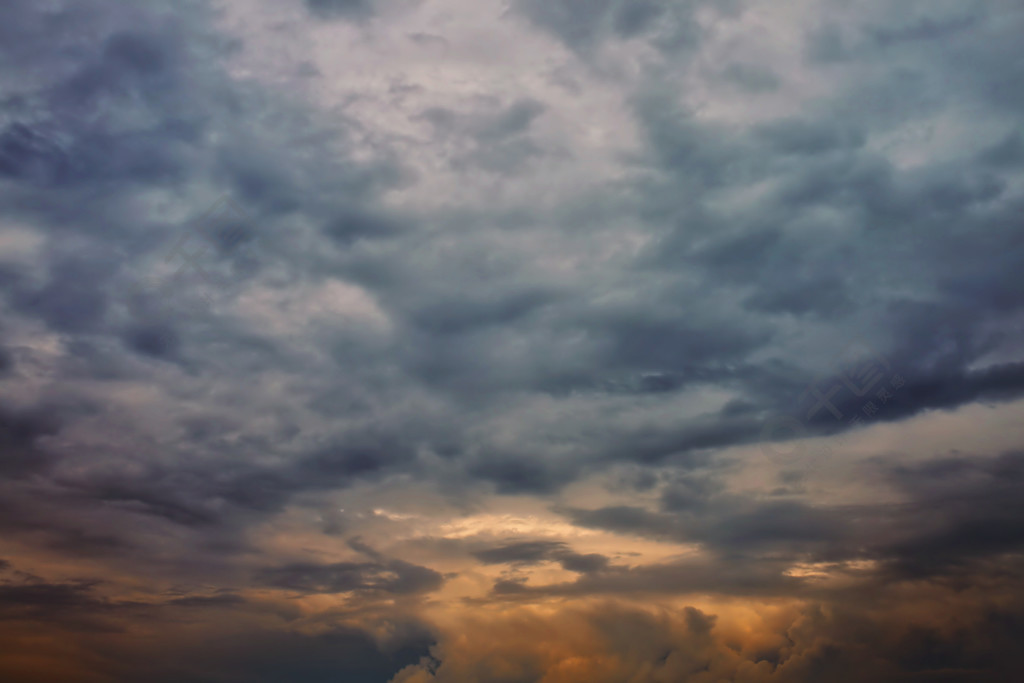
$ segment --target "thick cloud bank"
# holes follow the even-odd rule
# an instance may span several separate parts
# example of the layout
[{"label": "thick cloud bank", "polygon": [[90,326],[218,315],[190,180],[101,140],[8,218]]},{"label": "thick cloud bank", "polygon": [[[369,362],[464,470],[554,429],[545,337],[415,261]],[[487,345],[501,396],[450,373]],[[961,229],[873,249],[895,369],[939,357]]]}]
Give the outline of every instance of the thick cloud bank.
[{"label": "thick cloud bank", "polygon": [[0,678],[19,681],[364,681],[372,683],[1016,680],[1024,671],[1012,653],[1024,630],[1020,572],[1024,538],[1024,122],[1024,11],[1017,2],[656,0],[196,0],[137,3],[53,0],[0,7],[0,590]]}]

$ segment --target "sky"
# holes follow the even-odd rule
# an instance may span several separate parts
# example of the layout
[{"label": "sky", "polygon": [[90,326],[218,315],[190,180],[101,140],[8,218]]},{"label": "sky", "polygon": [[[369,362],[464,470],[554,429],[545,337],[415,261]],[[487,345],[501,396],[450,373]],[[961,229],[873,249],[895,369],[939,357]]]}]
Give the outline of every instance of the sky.
[{"label": "sky", "polygon": [[20,683],[733,683],[1017,681],[1024,673],[1024,216],[1024,5],[1010,0],[232,0],[17,0],[0,4],[0,679]]}]

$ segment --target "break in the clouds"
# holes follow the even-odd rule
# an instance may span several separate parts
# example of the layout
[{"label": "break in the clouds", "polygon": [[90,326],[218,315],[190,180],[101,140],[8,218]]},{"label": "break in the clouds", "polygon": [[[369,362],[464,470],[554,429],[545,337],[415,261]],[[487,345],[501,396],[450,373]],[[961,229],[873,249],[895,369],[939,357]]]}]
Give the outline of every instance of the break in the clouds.
[{"label": "break in the clouds", "polygon": [[1023,12],[1016,2],[601,0],[197,0],[143,3],[57,0],[7,3],[0,12],[0,673],[12,681],[364,681],[368,683],[1017,680],[1022,670],[1013,648],[1024,632],[1024,508],[1024,89]]}]

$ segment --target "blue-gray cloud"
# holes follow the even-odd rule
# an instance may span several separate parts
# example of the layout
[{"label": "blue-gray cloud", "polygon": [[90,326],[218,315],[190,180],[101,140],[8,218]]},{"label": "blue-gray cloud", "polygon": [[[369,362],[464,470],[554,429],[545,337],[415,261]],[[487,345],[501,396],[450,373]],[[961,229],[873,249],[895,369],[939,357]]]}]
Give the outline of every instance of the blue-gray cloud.
[{"label": "blue-gray cloud", "polygon": [[[578,527],[701,547],[710,560],[635,567],[560,540],[527,538],[463,548],[482,567],[557,564],[578,577],[545,587],[503,577],[493,593],[505,599],[696,591],[742,594],[814,593],[805,582],[782,573],[792,562],[871,562],[876,579],[949,581],[1019,551],[1019,454],[934,455],[914,465],[872,468],[864,481],[885,481],[905,502],[826,506],[799,498],[800,476],[748,500],[726,489],[740,451],[788,434],[764,430],[772,416],[797,416],[806,435],[838,437],[865,422],[903,428],[911,418],[1018,401],[1024,394],[1020,336],[1024,278],[1021,16],[1009,3],[814,5],[811,17],[780,18],[785,54],[727,34],[758,8],[752,3],[516,0],[502,16],[545,59],[489,63],[455,36],[439,36],[447,62],[411,64],[407,38],[465,29],[451,12],[433,14],[423,32],[409,33],[423,6],[392,16],[371,0],[303,0],[271,33],[311,32],[303,79],[250,73],[261,33],[238,34],[218,4],[196,0],[164,6],[87,0],[5,6],[0,21],[0,529],[19,543],[63,556],[130,565],[171,557],[182,580],[221,585],[225,593],[183,593],[176,605],[253,609],[242,589],[349,595],[369,601],[430,595],[446,580],[437,568],[348,546],[370,559],[263,557],[253,534],[290,515],[303,516],[332,497],[410,481],[460,507],[503,495],[538,497]],[[128,609],[85,578],[3,586],[4,605],[64,606],[79,612]],[[376,659],[368,680],[424,651],[430,639],[418,633],[401,657],[381,654],[364,633],[345,633],[270,645],[327,658],[310,676],[339,675],[326,654],[334,642]],[[656,495],[646,503],[576,506],[559,498],[586,477],[627,473],[624,491]],[[853,340],[882,361],[886,372],[865,391],[854,390],[835,356]],[[386,77],[347,81],[329,60],[356,47],[387,65]],[[332,510],[314,523],[334,539],[353,519]],[[317,43],[332,29],[353,39],[352,46]],[[546,72],[509,74],[521,64],[543,64]],[[448,72],[461,59],[478,72]],[[270,21],[254,2],[251,21]]]}]

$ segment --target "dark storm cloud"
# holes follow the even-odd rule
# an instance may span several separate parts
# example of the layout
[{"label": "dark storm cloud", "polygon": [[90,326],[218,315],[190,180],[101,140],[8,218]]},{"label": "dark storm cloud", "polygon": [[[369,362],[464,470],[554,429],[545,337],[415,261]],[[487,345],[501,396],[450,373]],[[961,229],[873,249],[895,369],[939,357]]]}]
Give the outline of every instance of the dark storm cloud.
[{"label": "dark storm cloud", "polygon": [[[226,671],[244,680],[270,683],[283,680],[299,680],[314,683],[331,683],[341,680],[357,683],[384,683],[402,668],[428,656],[433,640],[426,631],[406,629],[407,633],[399,633],[394,642],[383,648],[370,634],[357,629],[340,627],[321,634],[284,633],[268,630],[237,634],[220,640],[215,647],[201,643],[194,644],[192,663],[186,667],[176,665],[177,672],[172,676],[156,675],[156,681],[206,682]],[[139,671],[147,671],[146,666],[139,666]]]},{"label": "dark storm cloud", "polygon": [[127,347],[139,353],[158,358],[167,358],[173,356],[180,345],[180,340],[175,330],[166,324],[157,323],[138,325],[125,332],[125,343]]},{"label": "dark storm cloud", "polygon": [[[16,10],[6,16],[8,26],[17,27],[14,50],[43,37],[54,46],[82,53],[73,70],[64,67],[54,50],[35,64],[41,80],[30,89],[16,83],[2,105],[8,124],[3,134],[10,169],[35,169],[29,176],[19,175],[3,189],[13,215],[32,224],[51,225],[60,237],[53,242],[48,280],[40,289],[22,294],[17,301],[22,311],[38,315],[55,328],[71,332],[98,332],[110,305],[107,282],[118,269],[115,253],[133,245],[130,230],[144,228],[150,217],[133,216],[126,210],[127,188],[173,186],[185,181],[184,154],[200,141],[197,137],[203,113],[189,108],[195,82],[185,77],[186,72],[195,73],[200,41],[194,53],[181,41],[182,21],[173,21],[161,31],[145,13],[132,17],[140,23],[135,32],[122,31],[104,11],[102,2],[41,14]],[[102,38],[95,43],[83,41],[80,26],[91,26]],[[33,139],[33,144],[14,144],[16,139]],[[61,189],[57,194],[40,192]]]},{"label": "dark storm cloud", "polygon": [[38,408],[34,410],[19,410],[0,405],[0,473],[7,477],[19,477],[45,469],[53,460],[53,456],[37,443],[43,437],[54,435],[59,431],[60,421],[55,413],[45,408]]},{"label": "dark storm cloud", "polygon": [[961,569],[980,559],[998,557],[1011,553],[1018,553],[1024,545],[1024,506],[1021,495],[1024,490],[1024,453],[1012,452],[990,459],[982,459],[963,456],[939,459],[916,466],[890,466],[886,468],[895,485],[913,500],[913,504],[893,517],[903,526],[894,537],[883,543],[875,552],[891,561],[894,572],[913,576],[928,575]]},{"label": "dark storm cloud", "polygon": [[618,430],[613,434],[608,434],[603,442],[594,446],[596,452],[608,462],[632,462],[646,464],[656,464],[671,459],[688,468],[694,468],[708,463],[712,449],[755,441],[762,436],[762,422],[749,416],[727,415],[721,418],[716,415],[706,415],[681,421],[677,425]]},{"label": "dark storm cloud", "polygon": [[440,588],[444,580],[441,574],[428,568],[397,560],[391,560],[380,563],[360,563],[348,562],[328,564],[297,563],[263,570],[259,573],[259,580],[266,585],[306,593],[350,593],[409,595],[425,593]]},{"label": "dark storm cloud", "polygon": [[[168,22],[133,8],[130,18],[139,25],[129,28],[106,12],[104,2],[84,7],[57,10],[43,19],[29,11],[11,10],[8,25],[21,26],[9,49],[30,51],[35,36],[83,54],[70,70],[52,55],[41,55],[35,70],[44,76],[31,90],[17,82],[3,104],[7,123],[0,138],[5,164],[16,183],[4,187],[13,214],[26,221],[55,226],[53,230],[78,233],[79,243],[68,249],[55,244],[48,282],[37,288],[18,287],[16,303],[24,313],[41,316],[55,328],[72,332],[101,332],[109,321],[113,276],[140,264],[163,237],[177,238],[195,226],[170,224],[154,215],[139,214],[127,189],[181,189],[202,176],[213,186],[235,191],[245,204],[261,210],[261,237],[266,244],[274,240],[265,233],[274,216],[299,207],[297,175],[325,175],[307,166],[305,172],[281,160],[276,143],[269,143],[255,118],[240,128],[237,113],[244,105],[273,110],[295,126],[288,144],[295,154],[314,143],[297,139],[312,132],[282,102],[260,101],[260,94],[230,84],[218,65],[232,48],[205,28],[210,18],[199,4],[190,4]],[[141,353],[163,358],[181,344],[181,328],[166,321],[142,319],[125,334],[128,347]],[[215,242],[202,268],[248,277],[262,261],[244,262]],[[333,177],[332,193],[347,186],[363,193],[377,181],[354,167]],[[95,45],[86,42],[70,28],[76,17],[103,36]],[[302,189],[315,213],[325,208],[309,184]],[[208,207],[199,203],[185,220],[192,220]],[[171,295],[176,299],[191,292],[185,285]],[[181,306],[163,301],[163,308],[174,311]],[[245,240],[252,241],[253,226],[248,225]],[[40,191],[61,189],[54,198]],[[211,136],[221,139],[217,146],[210,145]],[[193,252],[202,239],[188,245]],[[340,216],[330,221],[345,224]]]},{"label": "dark storm cloud", "polygon": [[108,603],[93,596],[94,584],[86,583],[65,584],[29,583],[17,585],[0,585],[0,611],[6,619],[17,618],[39,618],[47,615],[51,618],[58,614],[63,614],[71,610],[88,610],[92,611],[109,607]]},{"label": "dark storm cloud", "polygon": [[492,483],[499,493],[513,494],[520,493],[549,493],[558,489],[573,479],[577,471],[577,467],[552,465],[538,458],[518,453],[514,454],[487,452],[479,457],[468,468],[469,473],[483,481]]},{"label": "dark storm cloud", "polygon": [[[197,112],[174,97],[193,86],[183,80],[197,56],[182,41],[180,20],[160,30],[142,10],[126,13],[141,24],[135,28],[117,28],[103,13],[103,3],[87,3],[80,7],[45,13],[17,10],[5,14],[12,35],[12,52],[33,52],[33,43],[44,32],[55,44],[82,52],[80,66],[69,74],[57,53],[34,55],[36,70],[45,65],[41,80],[31,92],[16,86],[2,102],[8,124],[0,137],[6,171],[29,187],[77,189],[101,181],[122,180],[133,185],[181,180],[185,171],[183,153],[200,132]],[[76,33],[76,21],[102,32],[102,38],[91,45]],[[130,130],[125,126],[133,115],[146,123]],[[119,110],[109,109],[115,101],[124,106]]]},{"label": "dark storm cloud", "polygon": [[[13,286],[5,291],[15,309],[64,334],[74,355],[74,374],[81,377],[140,379],[139,368],[107,346],[104,338],[117,337],[130,354],[177,363],[186,373],[201,374],[216,354],[197,350],[213,340],[231,340],[269,357],[277,350],[189,302],[199,294],[218,296],[268,266],[267,253],[285,254],[290,248],[272,235],[275,216],[305,205],[312,225],[325,225],[342,241],[395,230],[396,220],[372,218],[382,213],[346,197],[349,191],[367,198],[374,187],[394,181],[394,163],[339,165],[325,153],[310,163],[291,164],[282,158],[325,143],[316,126],[278,100],[227,79],[219,62],[233,47],[209,31],[210,14],[197,2],[165,17],[137,8],[118,18],[119,8],[97,2],[40,13],[19,6],[4,14],[11,39],[4,48],[17,59],[32,59],[40,81],[22,84],[14,71],[2,75],[12,86],[4,107],[0,152],[8,182],[1,189],[14,218],[51,235],[36,271],[12,269]],[[381,471],[408,457],[406,446],[375,448],[357,437],[334,447],[310,447],[294,468],[155,463],[151,447],[141,447],[134,463],[101,465],[95,459],[85,471],[63,472],[56,481],[74,497],[110,503],[122,510],[154,515],[188,526],[209,528],[225,518],[223,503],[254,512],[276,512],[294,492],[326,488]],[[259,218],[232,220],[226,214],[207,218],[208,204],[182,200],[182,223],[139,210],[130,197],[136,189],[181,191],[198,180],[236,193]],[[138,271],[159,268],[169,259],[164,247],[199,227],[209,232],[188,242],[188,252],[209,244],[202,267],[215,278],[201,281],[190,273],[169,285]],[[4,464],[10,470],[38,469],[47,458],[35,450],[29,422],[12,415]],[[283,146],[259,128],[258,117],[238,117],[243,109],[275,112],[293,125]],[[186,448],[203,444],[225,455],[221,433],[231,422],[220,422],[218,428],[189,432]],[[228,229],[242,232],[242,247],[227,249],[220,238]],[[76,60],[61,63],[53,46],[81,54]],[[246,256],[245,243],[257,239],[266,251]],[[99,415],[111,415],[100,395],[95,396]],[[81,26],[92,27],[96,40],[85,40]],[[253,438],[248,447],[266,449],[270,444]],[[80,540],[104,536],[79,530]],[[37,50],[37,40],[52,44],[45,52]],[[299,186],[301,175],[315,180]],[[14,357],[11,372],[22,371]]]},{"label": "dark storm cloud", "polygon": [[109,473],[86,480],[64,480],[68,489],[90,498],[120,507],[125,510],[157,516],[179,524],[190,526],[208,525],[216,521],[218,517],[203,492],[196,489],[196,485],[205,480],[200,472],[187,473],[179,470],[172,473],[162,468],[149,468],[149,472]]},{"label": "dark storm cloud", "polygon": [[[288,50],[265,52],[258,33],[229,39],[233,16],[201,1],[161,5],[89,1],[11,4],[0,11],[0,205],[4,206],[0,347],[0,526],[18,542],[67,558],[177,570],[207,587],[236,576],[232,589],[171,593],[167,608],[250,609],[243,581],[302,594],[350,593],[369,602],[436,592],[444,574],[352,542],[360,561],[282,561],[259,544],[279,517],[308,520],[309,508],[330,508],[314,522],[336,537],[366,521],[338,511],[333,496],[363,498],[374,486],[406,481],[465,503],[489,492],[547,499],[586,477],[627,469],[635,475],[621,487],[656,493],[656,503],[558,507],[577,526],[699,547],[703,559],[634,566],[551,539],[459,546],[478,562],[512,568],[493,593],[507,600],[697,592],[773,596],[814,594],[813,581],[783,574],[795,563],[877,561],[868,579],[964,579],[986,564],[996,576],[1020,547],[1020,455],[957,457],[863,474],[894,488],[900,503],[812,503],[801,479],[745,497],[726,491],[725,472],[744,466],[721,450],[758,442],[771,415],[806,415],[806,389],[841,370],[832,358],[849,340],[862,339],[903,379],[873,420],[892,423],[925,413],[1014,401],[1024,396],[1024,369],[1018,357],[1023,264],[1020,18],[998,2],[960,7],[911,2],[828,9],[762,35],[796,35],[799,68],[725,26],[748,9],[742,3],[517,0],[506,32],[542,32],[548,41],[522,41],[553,82],[585,84],[562,92],[497,72],[508,50],[444,81],[465,84],[466,96],[412,82],[423,75],[400,62],[351,83],[325,63],[300,67],[331,87],[307,93],[276,73],[246,76],[257,53],[284,60]],[[167,680],[383,680],[424,654],[432,639],[417,631],[399,655],[386,653],[361,630],[317,636],[259,632]],[[317,22],[308,58],[351,54],[319,36],[330,29],[374,42],[367,59],[392,55],[385,5],[369,0],[295,0],[297,26]],[[113,612],[98,583],[3,584],[2,609],[42,621],[57,610]],[[895,649],[916,672],[970,667],[970,653],[937,654],[950,638],[923,630]],[[808,435],[839,435],[868,398],[843,390],[832,400],[843,421],[822,410],[805,424]],[[169,252],[185,235],[204,273],[172,279]],[[826,648],[808,655],[807,671],[842,671],[855,654]],[[579,575],[546,587],[518,577],[549,562]],[[993,611],[982,633],[1018,633],[1016,617]],[[244,212],[201,224],[206,210],[226,197]],[[466,57],[454,21],[443,68]],[[726,34],[732,47],[698,52]],[[318,111],[320,95],[345,105]]]},{"label": "dark storm cloud", "polygon": [[71,249],[59,246],[55,249],[44,281],[36,286],[28,281],[27,273],[17,273],[8,292],[12,306],[20,313],[40,318],[55,330],[71,334],[95,332],[100,330],[109,305],[109,296],[102,285],[115,265],[107,248],[96,245],[80,245]]},{"label": "dark storm cloud", "polygon": [[[1003,200],[1005,182],[970,160],[903,171],[896,169],[865,146],[876,127],[883,133],[889,126],[868,101],[864,107],[852,106],[839,113],[823,107],[819,118],[788,119],[756,126],[749,131],[716,129],[673,107],[657,94],[644,94],[635,106],[649,138],[652,160],[685,197],[698,190],[678,228],[669,228],[651,251],[651,259],[669,269],[696,264],[711,282],[746,293],[744,325],[774,324],[781,316],[825,320],[839,328],[859,326],[850,336],[876,339],[883,331],[891,338],[881,350],[907,377],[914,389],[880,419],[899,419],[929,408],[958,406],[976,399],[979,392],[1019,396],[1014,366],[990,367],[988,379],[968,365],[991,349],[994,341],[983,337],[981,321],[1019,309],[1022,299],[1013,272],[1021,261],[1020,232],[1011,228],[1020,201]],[[701,210],[711,196],[769,178],[779,191],[769,194],[748,212],[742,204],[731,209],[729,218],[716,216],[717,209]],[[922,354],[919,349],[933,343],[940,328],[953,324],[959,333],[956,363],[948,356],[938,368],[936,352]],[[929,81],[920,94],[905,93],[907,118],[918,117],[914,97],[933,110],[946,97]],[[771,410],[780,410],[789,387],[782,381],[766,396],[750,379],[737,378]],[[823,207],[846,216],[849,229],[827,230],[808,216]],[[667,200],[658,181],[641,187],[653,207]],[[891,293],[895,281],[927,298],[927,306]],[[942,240],[922,240],[937,230],[949,236]],[[717,342],[737,336],[710,335]]]},{"label": "dark storm cloud", "polygon": [[511,601],[536,600],[553,597],[624,596],[719,593],[725,595],[758,595],[795,594],[800,592],[803,580],[781,574],[787,566],[776,560],[765,559],[743,564],[736,562],[681,561],[651,564],[642,566],[603,565],[581,573],[575,580],[560,583],[532,585],[515,579],[495,581],[492,591],[494,595]]},{"label": "dark storm cloud", "polygon": [[528,566],[550,561],[557,562],[566,570],[582,573],[588,573],[602,570],[608,566],[609,558],[596,553],[584,554],[573,552],[567,543],[551,541],[532,541],[512,544],[490,548],[474,552],[473,556],[485,564],[504,564]]},{"label": "dark storm cloud", "polygon": [[[61,474],[53,477],[70,498],[87,499],[111,505],[124,512],[156,517],[197,530],[215,530],[220,523],[230,527],[252,514],[263,515],[279,512],[293,497],[302,493],[345,488],[357,482],[377,477],[400,461],[412,457],[409,447],[402,442],[371,435],[351,435],[347,440],[304,454],[281,466],[260,466],[245,462],[228,464],[224,462],[167,465],[131,463],[119,467],[109,466],[92,471]],[[214,423],[192,434],[198,443],[206,440],[207,433],[229,425]]]},{"label": "dark storm cloud", "polygon": [[570,509],[564,511],[575,524],[583,527],[607,530],[626,535],[639,535],[659,540],[698,543],[721,553],[758,555],[765,552],[784,551],[794,555],[841,542],[851,534],[839,511],[793,503],[771,502],[751,503],[727,496],[717,496],[681,507],[673,500],[667,511],[654,511],[632,506],[616,506],[588,510]]},{"label": "dark storm cloud", "polygon": [[[666,97],[656,69],[642,78],[629,101],[646,143],[644,173],[629,182],[638,218],[654,239],[638,258],[576,287],[531,281],[519,259],[465,236],[459,261],[421,248],[440,216],[409,217],[376,205],[377,193],[413,180],[387,149],[371,162],[350,163],[326,153],[325,142],[346,150],[345,122],[333,133],[320,120],[231,80],[213,59],[237,49],[211,31],[199,4],[163,23],[137,8],[137,26],[128,26],[96,3],[43,16],[24,8],[10,11],[13,60],[42,59],[43,85],[29,90],[12,71],[3,146],[10,205],[17,216],[54,233],[75,233],[84,243],[69,248],[48,244],[43,273],[18,273],[10,300],[19,311],[69,335],[80,350],[111,334],[131,353],[239,382],[256,367],[279,366],[316,398],[309,405],[325,415],[347,406],[381,405],[372,396],[421,384],[456,404],[485,407],[516,391],[565,397],[577,392],[666,395],[715,384],[742,395],[748,410],[681,419],[676,427],[608,428],[568,460],[551,461],[542,438],[532,455],[487,443],[460,444],[465,473],[507,492],[552,492],[588,470],[588,462],[659,461],[759,439],[764,414],[790,412],[815,372],[784,356],[780,327],[790,319],[889,340],[879,349],[907,379],[906,390],[877,419],[897,421],[925,410],[1020,396],[1019,368],[1011,363],[977,370],[971,365],[1000,342],[984,330],[994,317],[1018,311],[1022,299],[1014,273],[1023,256],[1003,175],[1013,168],[1012,136],[996,136],[976,156],[901,171],[867,147],[872,136],[900,119],[871,105],[848,107],[844,91],[801,114],[736,130],[701,121]],[[200,178],[231,192],[255,215],[245,225],[256,253],[247,258],[219,247],[210,252],[218,297],[258,285],[315,284],[330,274],[348,276],[371,292],[408,341],[381,346],[338,329],[329,343],[338,369],[358,374],[361,385],[341,391],[317,368],[233,318],[185,308],[198,283],[156,293],[137,288],[124,300],[117,272],[138,269],[164,235],[188,226],[139,212],[116,187],[181,189]],[[100,494],[179,521],[212,522],[217,499],[251,511],[273,512],[297,494],[416,468],[416,452],[425,442],[456,443],[466,436],[445,416],[379,447],[349,446],[351,435],[324,435],[338,447],[304,445],[289,464],[233,467],[220,473],[182,467],[105,485]],[[541,150],[532,134],[552,105],[525,97],[487,100],[477,111],[431,106],[418,116],[466,162],[513,173],[526,146]],[[571,3],[519,6],[526,15],[576,46],[623,38],[662,41],[692,8],[608,2],[578,18]],[[945,102],[926,81],[922,93],[904,92],[907,119],[934,110]],[[754,204],[737,203],[727,216],[712,201],[769,179],[773,182]],[[771,76],[737,61],[723,77],[749,88],[769,88]],[[83,59],[67,66],[35,46],[43,34],[52,42],[82,51]],[[954,350],[921,354],[941,325],[952,323],[957,332]],[[975,22],[952,31],[978,60],[986,55]],[[84,373],[134,373],[115,357],[89,361],[82,355]],[[635,295],[624,305],[594,304],[627,281],[637,282]],[[913,40],[897,40],[887,49],[934,50],[928,31]],[[823,209],[842,217],[841,229],[821,229],[810,216]],[[78,19],[96,27],[100,39],[89,43],[68,28]],[[350,14],[369,5],[320,3],[316,12]],[[273,112],[276,129],[236,114],[241,110]],[[503,340],[528,345],[530,357],[511,357],[499,350]],[[254,448],[296,450],[269,435],[249,440]],[[195,445],[218,449],[214,432],[193,432]],[[972,88],[967,94],[983,105],[995,93]],[[843,427],[818,422],[808,428],[825,434]],[[555,215],[554,231],[578,230]],[[51,202],[40,201],[55,187],[67,193]],[[283,219],[313,228],[299,236]],[[1009,49],[1000,35],[991,46],[999,54]],[[140,262],[137,267],[114,256],[122,251]],[[564,433],[591,431],[567,421]]]},{"label": "dark storm cloud", "polygon": [[1004,401],[1017,398],[1024,394],[1024,365],[1016,362],[991,366],[983,370],[958,372],[951,374],[940,373],[911,375],[904,394],[895,404],[892,410],[880,415],[880,419],[895,419],[931,408],[950,408],[974,401]]},{"label": "dark storm cloud", "polygon": [[307,593],[355,593],[368,596],[385,595],[416,595],[431,592],[441,587],[446,577],[430,568],[395,559],[388,558],[357,537],[348,541],[349,547],[369,558],[371,562],[344,562],[328,564],[298,563],[263,569],[257,573],[257,580],[265,585]]},{"label": "dark storm cloud", "polygon": [[[75,497],[54,499],[51,489],[48,495],[41,494],[39,488],[30,484],[19,486],[17,477],[9,477],[0,481],[0,529],[8,538],[25,540],[61,554],[76,558],[120,558],[132,553],[134,545],[119,528],[112,524],[97,524],[81,515],[81,506],[90,507],[90,503]],[[39,482],[39,476],[29,481]],[[69,514],[69,509],[76,510],[75,514]]]},{"label": "dark storm cloud", "polygon": [[14,580],[8,579],[0,582],[0,622],[31,623],[43,623],[73,630],[85,629],[118,630],[117,619],[145,614],[148,607],[145,603],[126,600],[114,600],[104,596],[98,589],[102,582],[86,579],[64,582],[49,582],[33,575],[16,572],[20,575]]},{"label": "dark storm cloud", "polygon": [[[46,651],[38,647],[41,634],[60,633],[61,641],[71,644],[60,659],[69,667],[67,676],[86,681],[100,674],[105,680],[147,680],[203,683],[215,680],[277,681],[282,680],[387,682],[397,671],[426,657],[435,638],[424,625],[406,619],[391,622],[388,636],[381,638],[355,627],[336,626],[311,634],[274,628],[259,622],[260,612],[254,609],[235,615],[231,611],[246,604],[235,595],[190,596],[170,601],[165,606],[110,602],[94,596],[88,583],[50,584],[36,582],[18,586],[0,585],[0,623],[4,623],[3,645],[0,649],[0,670],[26,681],[46,680],[17,665],[28,655],[47,657]],[[217,611],[218,625],[214,630],[196,633],[177,631],[173,624],[180,622],[182,610],[190,610],[190,622],[198,618],[196,610]],[[142,617],[146,624],[168,627],[154,649],[152,638],[135,638],[129,619]],[[84,647],[90,654],[84,658],[76,647]],[[224,620],[227,616],[238,616],[238,621]]]},{"label": "dark storm cloud", "polygon": [[492,548],[474,553],[477,559],[486,564],[536,564],[549,559],[553,553],[563,551],[567,546],[563,542],[543,541],[526,542]]},{"label": "dark storm cloud", "polygon": [[[652,590],[706,590],[702,581],[712,582],[714,573],[738,565],[756,565],[758,570],[736,576],[736,581],[750,589],[774,591],[785,578],[777,575],[793,563],[806,561],[830,563],[871,559],[879,563],[873,574],[877,579],[959,577],[1019,552],[1024,542],[1024,517],[1019,500],[1024,489],[1024,455],[1016,451],[991,458],[961,456],[937,459],[913,466],[874,465],[875,470],[905,498],[894,504],[810,505],[788,501],[753,501],[722,492],[715,487],[687,482],[664,489],[659,511],[629,505],[589,509],[558,509],[576,525],[631,536],[697,544],[711,553],[711,559],[698,574],[699,565],[675,568],[696,587],[683,589],[684,583],[653,581],[662,568],[613,566],[600,577],[537,590],[615,592],[613,586],[649,585]],[[540,559],[552,550],[527,544],[491,551],[508,562]]]}]

